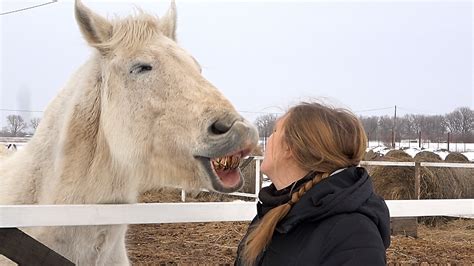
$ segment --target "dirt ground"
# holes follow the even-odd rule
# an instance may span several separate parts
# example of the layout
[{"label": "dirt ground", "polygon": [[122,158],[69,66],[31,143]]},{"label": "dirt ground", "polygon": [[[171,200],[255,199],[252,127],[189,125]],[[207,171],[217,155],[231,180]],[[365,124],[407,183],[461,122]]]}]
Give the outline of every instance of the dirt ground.
[{"label": "dirt ground", "polygon": [[[238,244],[247,229],[248,222],[216,222],[212,223],[185,223],[141,225],[130,225],[127,240],[129,255],[133,265],[232,265],[237,249]],[[399,236],[392,236],[392,243],[387,252],[388,265],[474,265],[474,219],[469,220],[456,220],[437,227],[418,226],[418,238]],[[180,201],[179,191],[168,190],[157,192],[150,192],[142,196],[141,201],[146,202],[175,202]],[[214,201],[223,200],[221,195],[202,194],[187,197],[187,201]]]}]

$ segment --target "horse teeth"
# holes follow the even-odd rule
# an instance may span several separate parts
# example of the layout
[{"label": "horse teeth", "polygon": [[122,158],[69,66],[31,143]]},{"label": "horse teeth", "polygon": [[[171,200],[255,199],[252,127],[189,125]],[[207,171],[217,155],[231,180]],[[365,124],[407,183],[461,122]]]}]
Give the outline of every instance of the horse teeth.
[{"label": "horse teeth", "polygon": [[214,169],[218,170],[222,170],[225,171],[231,169],[231,170],[235,169],[239,167],[241,158],[240,153],[236,155],[228,156],[216,158],[217,159],[212,160],[212,163],[214,167]]},{"label": "horse teeth", "polygon": [[240,162],[240,155],[235,155],[230,157],[231,159],[229,168],[231,169],[235,169],[239,166]]},{"label": "horse teeth", "polygon": [[212,160],[212,163],[215,170],[221,170],[223,168],[222,159],[223,158],[218,158],[214,160]]}]

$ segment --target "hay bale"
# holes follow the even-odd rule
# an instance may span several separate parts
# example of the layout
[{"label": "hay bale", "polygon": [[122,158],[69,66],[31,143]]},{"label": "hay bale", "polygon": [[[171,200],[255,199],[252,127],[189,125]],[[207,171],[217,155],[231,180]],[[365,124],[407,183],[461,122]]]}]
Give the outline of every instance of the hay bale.
[{"label": "hay bale", "polygon": [[469,163],[469,159],[464,155],[462,153],[456,152],[452,152],[448,154],[445,159],[445,162],[456,163]]},{"label": "hay bale", "polygon": [[[455,174],[462,184],[467,184],[467,185],[462,193],[464,198],[474,198],[474,168],[449,168],[453,170]],[[464,155],[460,153],[456,152],[452,152],[445,158],[445,162],[454,163],[470,163],[469,159]]]},{"label": "hay bale", "polygon": [[[439,199],[462,198],[472,198],[473,191],[472,184],[474,180],[465,176],[460,175],[451,168],[437,167],[421,167],[420,172],[420,199]],[[375,192],[388,200],[416,199],[415,188],[415,167],[376,166],[370,173],[373,178]],[[441,158],[437,155],[431,152],[424,151],[419,153],[413,158],[401,151],[388,152],[383,161],[390,161],[442,162]],[[449,219],[443,218],[424,217],[419,220],[425,224],[430,225],[437,225],[445,222]]]},{"label": "hay bale", "polygon": [[437,162],[442,161],[441,157],[437,154],[433,152],[427,151],[421,151],[414,156],[415,161],[433,162]]},{"label": "hay bale", "polygon": [[[374,188],[377,194],[388,200],[403,199],[414,199],[416,198],[414,186],[414,167],[382,166],[374,166],[376,167],[367,168],[373,178]],[[414,159],[408,154],[403,151],[397,150],[391,150],[384,156],[380,158],[381,161],[402,162],[410,162]]]},{"label": "hay bale", "polygon": [[[421,191],[424,187],[425,194],[423,198],[430,199],[466,198],[467,191],[464,186],[468,185],[464,179],[460,179],[452,168],[438,167],[422,167],[420,181]],[[418,153],[415,157],[415,161],[420,162],[442,162],[442,159],[436,154],[432,152],[425,151]]]},{"label": "hay bale", "polygon": [[383,159],[381,160],[388,161],[397,161],[401,162],[404,161],[409,162],[413,161],[413,159],[409,154],[402,150],[391,150],[385,154]]},{"label": "hay bale", "polygon": [[365,152],[364,157],[364,161],[373,161],[379,159],[377,158],[381,156],[381,154],[377,153],[372,150],[368,150],[370,151]]},{"label": "hay bale", "polygon": [[[421,167],[420,172],[420,198],[425,199],[471,198],[472,193],[472,181],[467,178],[458,176],[452,168],[438,167]],[[386,199],[394,200],[401,199],[416,199],[415,190],[415,171],[414,167],[377,166],[370,172],[373,178],[375,191],[380,195]],[[394,150],[389,152],[383,157],[383,161],[393,161],[397,162],[406,161],[429,162],[442,162],[441,158],[437,155],[431,152],[424,151],[417,154],[414,159],[409,155],[402,151],[398,151]]]}]

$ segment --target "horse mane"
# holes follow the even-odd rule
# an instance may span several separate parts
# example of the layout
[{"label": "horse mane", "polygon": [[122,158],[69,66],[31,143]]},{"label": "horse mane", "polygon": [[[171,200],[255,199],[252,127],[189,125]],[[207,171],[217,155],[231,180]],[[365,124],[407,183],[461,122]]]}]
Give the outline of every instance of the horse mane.
[{"label": "horse mane", "polygon": [[147,14],[140,10],[138,10],[137,14],[122,18],[116,18],[111,21],[113,28],[111,37],[107,41],[92,45],[102,51],[110,51],[119,47],[131,51],[135,50],[152,39],[155,36],[161,32],[159,26],[159,19],[155,16]]}]

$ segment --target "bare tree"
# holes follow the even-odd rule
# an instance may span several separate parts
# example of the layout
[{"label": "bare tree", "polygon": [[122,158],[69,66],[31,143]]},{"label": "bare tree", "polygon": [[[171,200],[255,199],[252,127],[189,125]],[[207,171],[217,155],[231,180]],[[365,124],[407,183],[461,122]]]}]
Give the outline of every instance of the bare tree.
[{"label": "bare tree", "polygon": [[7,127],[3,127],[0,131],[0,137],[8,137],[9,135]]},{"label": "bare tree", "polygon": [[33,130],[33,131],[37,131],[36,130],[39,124],[41,119],[36,117],[37,118],[32,118],[30,121],[30,125]]},{"label": "bare tree", "polygon": [[425,123],[425,119],[426,119],[425,115],[414,114],[412,118],[413,118],[412,123],[413,123],[413,127],[416,131],[418,134],[418,132],[422,132],[424,131]]},{"label": "bare tree", "polygon": [[[417,138],[420,131],[424,140],[437,141],[442,141],[446,140],[446,133],[451,131],[451,138],[465,142],[474,142],[474,110],[467,107],[461,107],[456,109],[452,112],[445,115],[433,115],[409,114],[397,119],[395,131],[396,133],[395,140],[399,141],[403,139],[412,139]],[[370,140],[374,140],[374,134],[378,138],[388,144],[391,138],[391,133],[393,122],[393,118],[389,116],[374,116],[370,117],[359,117]]]},{"label": "bare tree", "polygon": [[474,111],[467,107],[462,107],[457,109],[457,110],[461,115],[462,119],[461,120],[461,132],[463,139],[464,143],[465,142],[469,141],[467,140],[469,136],[474,130]]},{"label": "bare tree", "polygon": [[460,134],[462,130],[462,114],[456,110],[452,112],[445,115],[445,121],[446,125],[451,133],[456,134]]},{"label": "bare tree", "polygon": [[391,139],[393,124],[393,117],[388,116],[384,115],[386,116],[381,116],[379,119],[378,128],[380,129],[380,133],[381,139],[386,145],[389,145],[391,143]]},{"label": "bare tree", "polygon": [[417,137],[417,135],[418,129],[417,129],[414,121],[416,120],[415,115],[411,114],[408,114],[404,116],[402,122],[399,124],[401,124],[401,128],[400,129],[404,136],[408,137],[410,139],[416,139]]},{"label": "bare tree", "polygon": [[473,134],[474,128],[474,111],[467,107],[461,107],[456,109],[452,112],[447,114],[445,117],[445,124],[451,133],[455,136],[459,136],[461,141],[466,142],[470,140]]},{"label": "bare tree", "polygon": [[257,127],[259,135],[262,138],[266,138],[270,136],[274,127],[275,123],[277,119],[277,115],[273,114],[267,114],[257,117],[257,118],[254,123]]},{"label": "bare tree", "polygon": [[24,133],[22,131],[27,128],[27,123],[23,120],[22,116],[18,115],[8,115],[7,118],[7,129],[11,136],[18,136],[22,133]]},{"label": "bare tree", "polygon": [[377,140],[378,122],[379,118],[376,116],[373,116],[369,117],[359,117],[360,120],[365,130],[369,141],[372,140]]},{"label": "bare tree", "polygon": [[435,115],[431,116],[427,116],[424,121],[423,128],[424,133],[425,131],[425,136],[432,141],[436,141],[438,142],[444,139],[444,135],[446,134],[447,130],[447,129],[444,124],[444,117],[440,115]]}]

